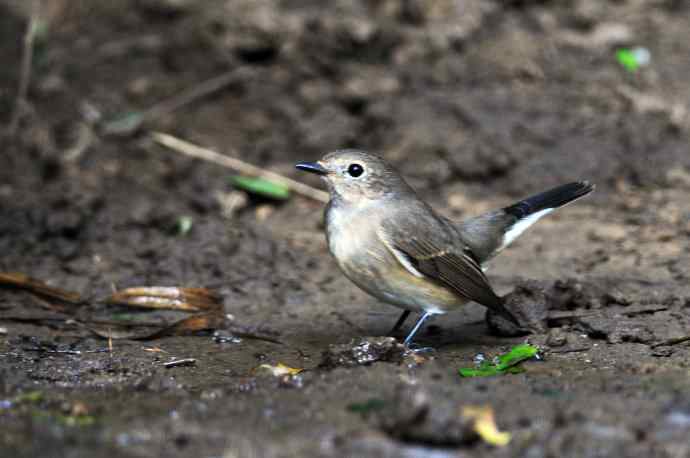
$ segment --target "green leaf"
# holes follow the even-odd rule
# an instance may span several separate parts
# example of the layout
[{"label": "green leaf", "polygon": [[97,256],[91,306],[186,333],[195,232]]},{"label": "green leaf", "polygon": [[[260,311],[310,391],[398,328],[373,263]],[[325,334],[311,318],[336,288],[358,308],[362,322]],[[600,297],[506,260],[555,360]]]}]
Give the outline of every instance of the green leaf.
[{"label": "green leaf", "polygon": [[15,397],[14,402],[17,403],[37,403],[41,402],[44,398],[44,393],[40,391],[30,391],[21,394]]},{"label": "green leaf", "polygon": [[616,52],[616,58],[620,65],[621,65],[627,70],[631,72],[635,72],[639,67],[639,63],[637,57],[633,51],[628,49],[621,49]]},{"label": "green leaf", "polygon": [[383,399],[371,398],[364,402],[360,403],[353,403],[348,405],[347,408],[350,412],[359,413],[363,415],[366,415],[374,411],[380,410],[385,407],[386,403]]},{"label": "green leaf", "polygon": [[495,367],[489,367],[485,368],[479,367],[481,368],[460,368],[459,372],[462,377],[483,377],[495,375],[499,374],[501,372]]},{"label": "green leaf", "polygon": [[193,224],[193,218],[189,216],[182,216],[178,218],[177,225],[177,233],[183,236],[187,234],[191,231]]},{"label": "green leaf", "polygon": [[537,347],[527,344],[522,344],[512,348],[508,353],[498,356],[498,363],[496,366],[499,371],[504,371],[510,367],[518,364],[523,361],[533,358],[539,351]]},{"label": "green leaf", "polygon": [[538,347],[526,344],[522,344],[514,347],[507,353],[497,356],[496,362],[485,361],[476,367],[460,368],[458,373],[463,377],[483,377],[509,373],[513,374],[522,373],[525,369],[517,365],[528,359],[535,357],[539,351]]},{"label": "green leaf", "polygon": [[282,184],[277,183],[261,178],[257,178],[241,176],[231,176],[231,182],[236,188],[241,189],[250,193],[278,200],[284,200],[289,198],[289,188]]},{"label": "green leaf", "polygon": [[130,112],[104,123],[102,126],[102,132],[107,135],[120,135],[124,136],[132,134],[140,129],[145,119],[143,114],[139,112]]}]

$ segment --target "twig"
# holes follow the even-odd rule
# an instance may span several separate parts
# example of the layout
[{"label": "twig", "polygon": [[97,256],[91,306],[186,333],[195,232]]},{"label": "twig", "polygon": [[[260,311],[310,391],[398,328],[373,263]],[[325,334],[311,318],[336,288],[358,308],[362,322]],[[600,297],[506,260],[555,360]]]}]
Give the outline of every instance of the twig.
[{"label": "twig", "polygon": [[243,67],[241,67],[227,72],[202,82],[184,91],[177,95],[157,103],[145,110],[138,112],[130,113],[122,117],[107,122],[102,125],[102,132],[106,134],[124,135],[132,133],[136,131],[145,123],[177,110],[182,107],[222,89],[238,79],[243,75]]},{"label": "twig", "polygon": [[144,111],[142,115],[145,120],[150,120],[178,109],[196,100],[211,94],[227,86],[237,79],[242,73],[241,68],[232,70],[202,82],[191,88],[186,90],[175,96],[157,103]]},{"label": "twig", "polygon": [[40,0],[33,0],[31,7],[31,14],[28,21],[23,43],[23,51],[20,72],[20,77],[17,95],[15,101],[15,106],[7,130],[8,137],[15,137],[19,123],[24,112],[24,108],[26,104],[26,100],[31,74],[34,50],[35,33],[39,23]]},{"label": "twig", "polygon": [[187,358],[186,359],[182,359],[171,361],[163,364],[165,368],[170,368],[182,366],[192,366],[196,364],[196,360],[192,358]]},{"label": "twig", "polygon": [[328,193],[270,171],[266,170],[245,162],[233,157],[223,155],[212,150],[206,149],[171,135],[159,132],[152,132],[153,141],[185,155],[221,165],[221,166],[235,170],[247,175],[259,177],[284,185],[296,193],[324,203],[328,202],[329,198]]},{"label": "twig", "polygon": [[563,320],[580,318],[599,315],[601,312],[593,311],[583,311],[579,310],[571,311],[564,311],[556,310],[554,311],[549,311],[547,315],[547,320]]},{"label": "twig", "polygon": [[686,341],[690,341],[690,336],[683,336],[681,337],[673,338],[658,342],[652,345],[651,344],[651,348],[655,348],[663,346],[670,346],[686,342]]},{"label": "twig", "polygon": [[41,347],[32,347],[28,348],[23,348],[24,351],[28,351],[35,352],[51,354],[58,354],[77,355],[81,355],[83,352],[76,350],[66,350],[48,349]]},{"label": "twig", "polygon": [[648,314],[652,314],[657,312],[669,310],[667,306],[659,305],[652,305],[650,306],[646,306],[634,307],[632,306],[622,312],[622,314],[628,317],[632,317],[638,315]]},{"label": "twig", "polygon": [[88,123],[82,122],[77,125],[77,138],[74,144],[64,152],[63,156],[65,161],[70,162],[76,162],[91,145],[94,139],[94,133],[92,127]]}]

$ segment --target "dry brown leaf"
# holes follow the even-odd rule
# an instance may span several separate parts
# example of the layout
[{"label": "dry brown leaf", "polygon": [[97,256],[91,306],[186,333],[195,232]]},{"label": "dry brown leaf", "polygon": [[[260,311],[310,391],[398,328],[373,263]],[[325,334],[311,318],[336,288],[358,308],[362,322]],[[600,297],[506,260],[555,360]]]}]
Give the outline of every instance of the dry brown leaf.
[{"label": "dry brown leaf", "polygon": [[217,294],[205,288],[155,287],[136,287],[114,292],[108,299],[108,303],[148,309],[162,309],[188,311],[220,311],[223,307],[221,299]]},{"label": "dry brown leaf", "polygon": [[73,304],[79,304],[83,302],[83,298],[77,293],[50,286],[40,280],[34,279],[25,274],[16,272],[0,273],[0,285],[26,290],[45,297]]},{"label": "dry brown leaf", "polygon": [[[216,329],[225,325],[224,309],[222,299],[219,295],[205,288],[157,287],[159,286],[130,288],[114,292],[108,300],[109,303],[133,307],[157,310],[165,309],[190,312],[201,312],[169,324],[164,322],[160,323],[99,321],[79,319],[75,320],[97,335],[109,339],[109,348],[112,352],[112,339],[151,339],[167,335],[181,335],[209,329]],[[49,299],[58,300],[65,303],[80,304],[84,301],[79,294],[50,286],[25,274],[10,272],[0,274],[0,286],[22,289]],[[61,310],[63,312],[69,312],[67,316],[10,317],[15,320],[40,322],[65,321],[73,318],[74,311]],[[259,339],[263,337],[246,335]],[[262,339],[272,341],[269,337]]]},{"label": "dry brown leaf", "polygon": [[463,417],[474,421],[473,426],[475,432],[487,443],[499,447],[505,446],[511,441],[511,434],[507,432],[503,432],[499,431],[495,422],[493,409],[489,406],[465,406],[462,410]]},{"label": "dry brown leaf", "polygon": [[268,371],[274,376],[279,377],[287,375],[292,376],[297,375],[305,369],[299,368],[293,368],[282,363],[278,363],[277,365],[273,366],[267,364],[263,364],[257,367],[254,371],[264,370]]},{"label": "dry brown leaf", "polygon": [[190,334],[199,331],[218,328],[224,326],[224,317],[216,313],[205,313],[191,316],[177,321],[167,326],[157,328],[149,325],[144,326],[138,325],[125,325],[121,323],[100,322],[90,323],[87,326],[92,332],[101,337],[115,339],[123,339],[144,340],[153,339],[165,336]]}]

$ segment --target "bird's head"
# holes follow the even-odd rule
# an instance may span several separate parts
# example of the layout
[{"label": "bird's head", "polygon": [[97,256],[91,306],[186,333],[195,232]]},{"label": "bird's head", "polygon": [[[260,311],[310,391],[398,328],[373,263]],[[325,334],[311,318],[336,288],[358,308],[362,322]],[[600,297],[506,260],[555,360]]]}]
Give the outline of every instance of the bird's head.
[{"label": "bird's head", "polygon": [[392,166],[379,156],[358,150],[347,149],[331,152],[316,162],[301,162],[295,165],[298,169],[319,175],[327,183],[332,199],[340,199],[349,203],[360,204],[378,200],[401,193],[411,192],[410,188]]}]

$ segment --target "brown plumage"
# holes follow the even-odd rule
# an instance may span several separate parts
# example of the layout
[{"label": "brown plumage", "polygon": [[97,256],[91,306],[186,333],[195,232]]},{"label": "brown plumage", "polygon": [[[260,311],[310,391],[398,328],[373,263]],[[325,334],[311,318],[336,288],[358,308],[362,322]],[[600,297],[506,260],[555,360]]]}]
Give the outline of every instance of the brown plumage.
[{"label": "brown plumage", "polygon": [[[472,300],[493,310],[514,323],[519,324],[505,308],[502,300],[493,290],[482,270],[482,263],[497,254],[539,218],[554,209],[589,193],[594,188],[587,182],[572,183],[531,197],[506,208],[456,224],[438,214],[416,194],[392,166],[378,156],[355,150],[341,150],[329,154],[316,163],[298,163],[297,168],[321,175],[327,185],[332,198],[326,208],[326,232],[329,248],[345,275],[363,290],[380,299],[409,311],[423,311],[423,315],[404,342],[409,344],[415,332],[428,316],[457,309]],[[407,316],[407,311],[396,326]]]}]

